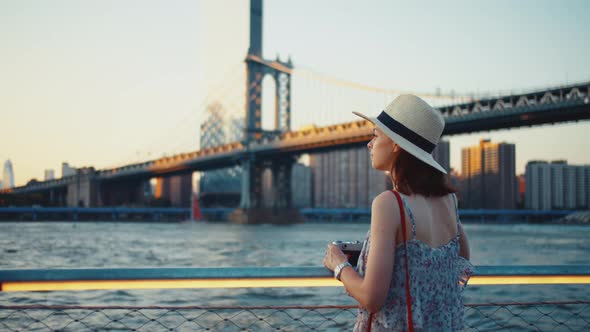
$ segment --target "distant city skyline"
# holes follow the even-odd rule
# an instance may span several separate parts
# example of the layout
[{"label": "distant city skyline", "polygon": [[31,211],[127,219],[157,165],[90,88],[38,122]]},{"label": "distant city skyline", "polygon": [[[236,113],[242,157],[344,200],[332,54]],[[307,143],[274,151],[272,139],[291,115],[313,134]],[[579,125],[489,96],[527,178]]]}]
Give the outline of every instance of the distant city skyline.
[{"label": "distant city skyline", "polygon": [[[0,108],[5,125],[0,136],[0,149],[3,159],[11,159],[15,166],[15,185],[25,185],[31,178],[43,179],[45,169],[58,169],[64,160],[74,167],[92,166],[101,169],[155,158],[197,148],[205,89],[242,66],[247,49],[248,1],[176,1],[172,3],[148,0],[140,2],[55,0],[50,3],[0,0],[0,92]],[[501,1],[486,3],[464,1],[408,3],[382,0],[366,3],[304,0],[296,2],[275,0],[264,2],[264,56],[270,58],[291,56],[296,68],[310,69],[336,77],[377,87],[429,93],[464,94],[549,87],[590,80],[590,67],[584,65],[590,56],[589,32],[590,6],[587,1],[570,1],[566,4],[547,1]],[[590,156],[585,145],[590,131],[590,121],[446,137],[451,143],[450,164],[455,169],[459,169],[461,149],[484,138],[516,143],[516,173],[522,174],[529,159],[565,159],[574,164],[590,164]],[[293,122],[295,127],[314,117],[315,110],[333,102],[333,97],[322,99],[322,95],[308,95],[313,86],[293,85]],[[333,109],[332,119],[352,119],[351,109]],[[216,45],[222,50],[209,55],[205,46]],[[374,94],[367,99],[382,99]]]}]

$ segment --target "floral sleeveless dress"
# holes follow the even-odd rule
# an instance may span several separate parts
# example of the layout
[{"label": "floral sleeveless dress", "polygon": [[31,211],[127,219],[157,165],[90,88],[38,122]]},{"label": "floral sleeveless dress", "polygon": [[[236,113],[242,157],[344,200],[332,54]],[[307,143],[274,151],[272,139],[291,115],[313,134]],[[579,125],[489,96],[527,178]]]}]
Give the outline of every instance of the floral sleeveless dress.
[{"label": "floral sleeveless dress", "polygon": [[[432,248],[416,238],[415,223],[414,216],[402,196],[404,207],[411,222],[413,238],[407,241],[408,260],[412,314],[413,325],[416,332],[435,331],[456,331],[464,328],[464,307],[462,299],[462,292],[473,272],[474,268],[470,262],[459,255],[460,244],[459,217],[457,213],[457,235],[446,244],[436,248]],[[381,310],[373,315],[371,332],[388,331],[408,331],[405,285],[405,271],[404,260],[405,250],[403,244],[399,244],[396,249],[394,260],[394,268],[391,282],[386,301]],[[365,275],[366,267],[370,244],[370,228],[366,236],[357,266],[357,271],[361,277]],[[367,331],[370,312],[360,307],[353,331]],[[452,193],[456,208],[456,198]]]}]

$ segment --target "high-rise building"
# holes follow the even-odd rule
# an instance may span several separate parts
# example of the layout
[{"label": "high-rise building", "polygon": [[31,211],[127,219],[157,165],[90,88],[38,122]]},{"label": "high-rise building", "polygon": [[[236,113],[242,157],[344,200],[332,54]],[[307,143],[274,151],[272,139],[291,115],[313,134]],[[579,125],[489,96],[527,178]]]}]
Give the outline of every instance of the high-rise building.
[{"label": "high-rise building", "polygon": [[55,173],[53,169],[46,169],[44,172],[44,179],[45,181],[52,180],[55,178]]},{"label": "high-rise building", "polygon": [[575,166],[569,166],[564,168],[564,185],[563,189],[564,193],[564,207],[567,209],[576,209],[576,171]]},{"label": "high-rise building", "polygon": [[554,192],[550,193],[551,199],[551,204],[547,206],[546,205],[547,209],[556,208],[565,208],[565,182],[566,174],[567,162],[562,160],[557,160],[559,161],[554,161],[550,164],[546,164],[549,169],[548,173],[550,184],[549,190]]},{"label": "high-rise building", "polygon": [[312,170],[312,179],[313,207],[320,208],[370,208],[373,198],[382,192],[391,187],[391,182],[383,172],[373,169],[371,163],[368,150],[364,146],[357,148],[317,153],[310,156],[310,166]]},{"label": "high-rise building", "polygon": [[1,188],[10,188],[14,187],[14,172],[12,163],[10,160],[6,160],[4,164],[3,175],[3,179],[2,184],[3,182],[3,187]]},{"label": "high-rise building", "polygon": [[[227,111],[223,104],[219,102],[213,102],[207,107],[204,120],[200,126],[200,149],[209,148],[241,140],[243,133],[243,120],[232,115],[232,113]],[[204,172],[200,179],[199,188],[199,193],[239,193],[241,190],[241,170],[239,166],[235,166],[228,168]]]},{"label": "high-rise building", "polygon": [[517,186],[515,170],[515,145],[507,143],[493,143],[489,139],[481,140],[479,145],[462,149],[462,187],[461,185],[462,208],[513,209],[516,205],[517,193]]},{"label": "high-rise building", "polygon": [[560,209],[569,209],[590,208],[590,203],[587,196],[590,195],[590,187],[588,184],[590,172],[590,165],[568,165],[566,161],[562,160],[558,160],[550,163],[545,161],[531,161],[527,163],[525,176],[526,178],[526,190],[525,207],[531,209],[543,210]]},{"label": "high-rise building", "polygon": [[576,202],[575,204],[576,208],[587,207],[589,206],[586,204],[587,200],[586,166],[573,166],[575,169],[575,180],[576,188],[575,192],[576,198]]},{"label": "high-rise building", "polygon": [[441,140],[437,145],[433,151],[432,154],[435,160],[448,172],[450,172],[450,145],[449,141],[445,141]]},{"label": "high-rise building", "polygon": [[527,163],[525,173],[526,182],[525,205],[526,209],[549,210],[553,204],[556,204],[557,200],[551,192],[551,188],[553,187],[551,169],[550,165],[544,161],[531,161]]},{"label": "high-rise building", "polygon": [[462,149],[461,182],[460,192],[461,204],[462,207],[472,207],[481,204],[483,200],[482,187],[482,181],[481,177],[482,171],[482,155],[478,145],[477,147],[470,147]]},{"label": "high-rise building", "polygon": [[62,178],[64,177],[71,176],[76,174],[76,168],[70,167],[69,163],[65,162],[62,162]]}]

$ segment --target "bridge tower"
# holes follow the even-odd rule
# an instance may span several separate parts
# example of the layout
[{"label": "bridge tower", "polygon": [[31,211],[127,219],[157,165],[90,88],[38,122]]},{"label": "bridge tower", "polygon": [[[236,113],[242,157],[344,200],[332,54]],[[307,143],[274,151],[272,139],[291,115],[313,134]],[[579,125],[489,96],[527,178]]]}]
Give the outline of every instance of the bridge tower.
[{"label": "bridge tower", "polygon": [[[262,0],[251,0],[250,7],[250,44],[245,62],[247,74],[246,101],[246,120],[243,142],[247,149],[253,144],[276,137],[282,133],[290,130],[290,119],[291,71],[293,67],[290,57],[287,62],[282,62],[278,57],[274,60],[264,60],[262,52],[263,47],[262,30],[263,8]],[[271,160],[256,160],[252,154],[242,160],[242,184],[240,208],[229,217],[234,221],[242,223],[296,221],[300,219],[298,211],[291,208],[291,169],[296,160],[292,158],[275,158]],[[262,121],[262,82],[265,75],[270,75],[275,81],[275,122],[273,130],[263,130],[261,125]],[[268,166],[272,170],[273,186],[274,191],[272,208],[263,208],[262,195],[262,178],[263,172]]]},{"label": "bridge tower", "polygon": [[[290,58],[287,62],[283,62],[278,58],[273,61],[263,59],[262,50],[262,0],[251,0],[250,17],[250,44],[247,57],[245,58],[247,74],[245,140],[248,142],[254,142],[290,130],[290,97],[291,91],[290,87],[292,63]],[[274,130],[266,131],[261,129],[261,122],[262,80],[266,75],[270,75],[275,81],[275,126]]]}]

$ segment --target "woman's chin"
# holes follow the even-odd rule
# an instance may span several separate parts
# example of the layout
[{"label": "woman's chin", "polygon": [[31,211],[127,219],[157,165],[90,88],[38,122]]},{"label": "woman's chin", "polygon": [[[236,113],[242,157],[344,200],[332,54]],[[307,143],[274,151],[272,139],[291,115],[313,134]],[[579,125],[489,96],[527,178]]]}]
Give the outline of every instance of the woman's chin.
[{"label": "woman's chin", "polygon": [[382,165],[381,165],[377,163],[373,160],[371,160],[372,169],[373,168],[377,170],[382,170]]}]

